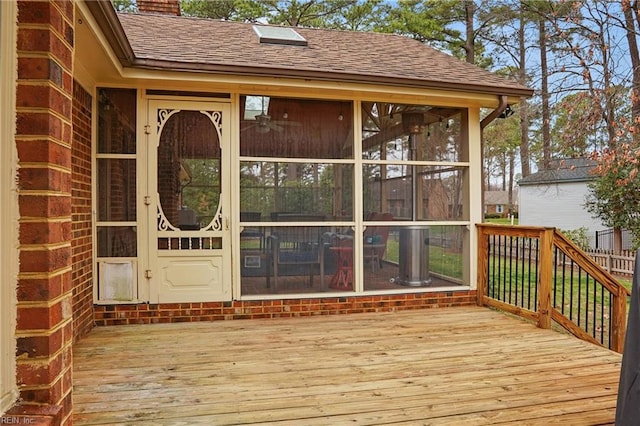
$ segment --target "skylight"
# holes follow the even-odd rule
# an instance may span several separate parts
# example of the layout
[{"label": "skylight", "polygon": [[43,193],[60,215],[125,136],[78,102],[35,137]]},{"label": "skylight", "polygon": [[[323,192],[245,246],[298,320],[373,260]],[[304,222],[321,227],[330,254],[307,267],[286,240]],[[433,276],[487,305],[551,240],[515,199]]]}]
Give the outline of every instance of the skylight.
[{"label": "skylight", "polygon": [[307,40],[298,33],[292,28],[266,26],[258,26],[254,25],[253,28],[258,36],[261,43],[279,44],[286,45],[307,46],[308,45]]}]

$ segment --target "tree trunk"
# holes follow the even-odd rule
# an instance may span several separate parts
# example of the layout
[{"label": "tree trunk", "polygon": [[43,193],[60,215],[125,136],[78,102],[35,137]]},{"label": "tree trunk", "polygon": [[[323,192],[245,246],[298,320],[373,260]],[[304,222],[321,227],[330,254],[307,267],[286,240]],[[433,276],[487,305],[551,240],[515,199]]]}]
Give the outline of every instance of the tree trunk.
[{"label": "tree trunk", "polygon": [[[528,108],[527,99],[523,97],[520,101],[519,116],[520,114],[521,136],[520,151],[521,161],[522,177],[526,177],[531,174],[529,151],[528,124]],[[519,50],[519,82],[522,84],[526,84],[526,71],[525,67],[526,57],[525,52],[526,48],[525,43],[525,17],[522,3],[520,6],[520,23],[518,32]]]},{"label": "tree trunk", "polygon": [[465,48],[466,54],[466,62],[471,63],[471,64],[475,63],[475,40],[474,23],[475,5],[473,0],[464,0],[465,12],[466,34]]},{"label": "tree trunk", "polygon": [[[622,5],[625,19],[626,35],[629,47],[629,51],[632,67],[632,91],[631,95],[632,109],[632,118],[634,124],[636,120],[640,119],[640,55],[636,38],[636,27],[634,19],[632,6],[630,0],[623,0]],[[638,145],[640,142],[640,132],[633,133],[634,142]],[[639,124],[635,124],[637,128]]]},{"label": "tree trunk", "polygon": [[542,113],[542,131],[543,153],[543,169],[549,169],[551,158],[551,143],[550,118],[548,79],[547,52],[546,27],[546,20],[540,17],[539,24],[540,63],[541,69],[541,91]]}]

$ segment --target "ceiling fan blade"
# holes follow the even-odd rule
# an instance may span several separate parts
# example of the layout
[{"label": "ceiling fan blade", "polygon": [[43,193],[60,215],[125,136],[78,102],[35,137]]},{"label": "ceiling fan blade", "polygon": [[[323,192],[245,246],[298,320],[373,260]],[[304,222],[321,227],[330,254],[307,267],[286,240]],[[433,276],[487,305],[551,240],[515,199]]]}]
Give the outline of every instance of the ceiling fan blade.
[{"label": "ceiling fan blade", "polygon": [[299,122],[286,120],[272,120],[271,122],[283,126],[296,127],[300,127],[303,125]]}]

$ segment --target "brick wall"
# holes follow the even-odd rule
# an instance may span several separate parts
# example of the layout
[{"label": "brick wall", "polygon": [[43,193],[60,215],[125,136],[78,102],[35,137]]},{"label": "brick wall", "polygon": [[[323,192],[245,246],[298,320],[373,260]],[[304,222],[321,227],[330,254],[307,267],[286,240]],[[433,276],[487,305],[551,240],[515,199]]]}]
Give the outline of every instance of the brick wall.
[{"label": "brick wall", "polygon": [[72,354],[71,213],[72,65],[74,38],[74,6],[72,1],[22,1],[18,1],[18,47],[17,122],[16,142],[19,161],[18,195],[19,199],[20,262],[17,296],[17,378],[20,394],[20,404],[11,410],[11,414],[24,414],[39,417],[29,422],[35,424],[69,424],[72,405]]},{"label": "brick wall", "polygon": [[73,134],[72,157],[72,273],[73,301],[73,323],[74,341],[90,331],[94,324],[93,317],[92,235],[92,217],[91,213],[92,205],[91,164],[91,120],[92,96],[76,82],[74,82],[73,97]]},{"label": "brick wall", "polygon": [[476,305],[476,291],[464,291],[362,296],[248,301],[185,303],[104,305],[95,307],[96,325],[113,325],[184,322],[287,317],[377,312],[443,307]]},{"label": "brick wall", "polygon": [[180,16],[180,11],[179,0],[137,0],[136,3],[138,7],[139,12],[148,13],[159,13],[164,14],[175,15]]}]

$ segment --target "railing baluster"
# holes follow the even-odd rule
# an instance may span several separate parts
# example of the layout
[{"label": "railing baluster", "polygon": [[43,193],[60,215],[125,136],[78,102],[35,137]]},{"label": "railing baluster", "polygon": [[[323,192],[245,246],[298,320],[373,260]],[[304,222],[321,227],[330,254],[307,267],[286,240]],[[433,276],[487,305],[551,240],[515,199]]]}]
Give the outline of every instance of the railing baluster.
[{"label": "railing baluster", "polygon": [[[528,305],[527,307],[530,311],[531,309],[532,294],[531,289],[531,275],[532,270],[531,266],[532,262],[532,239],[528,237],[528,244],[529,248],[528,253],[528,263],[527,261],[528,269],[527,279],[528,297]],[[535,307],[535,302],[534,305]]]},{"label": "railing baluster", "polygon": [[565,314],[565,304],[566,284],[566,266],[563,258],[561,280],[562,278],[562,287],[561,285],[562,291],[562,297],[561,299],[562,307],[561,311],[564,316]]},{"label": "railing baluster", "polygon": [[524,306],[524,301],[522,296],[523,294],[523,290],[520,291],[520,299],[518,299],[518,291],[520,287],[520,281],[518,275],[518,266],[520,262],[519,253],[519,244],[520,238],[516,236],[515,253],[515,283],[516,291],[515,298],[516,296],[516,301],[520,300],[520,302],[516,305],[522,307]]},{"label": "railing baluster", "polygon": [[478,279],[478,290],[484,294],[482,304],[497,307],[537,322],[540,327],[549,328],[553,319],[578,338],[607,346],[621,353],[626,325],[626,305],[629,292],[616,281],[601,267],[563,236],[551,228],[519,227],[477,225],[480,230],[479,246],[486,258],[480,265]]},{"label": "railing baluster", "polygon": [[496,255],[495,250],[495,240],[497,236],[493,235],[490,237],[489,236],[486,238],[490,238],[489,246],[490,253],[489,253],[487,261],[488,263],[488,271],[491,271],[491,283],[487,283],[488,292],[490,288],[490,295],[493,299],[495,296],[495,259]]},{"label": "railing baluster", "polygon": [[[538,285],[540,273],[538,269],[538,265],[540,264],[540,243],[539,245],[540,240],[536,238],[534,241],[536,249],[535,252],[535,256],[533,266],[535,273],[535,281],[533,281],[533,285],[535,290],[533,293],[533,306],[536,307],[538,306]],[[529,267],[531,267],[531,263],[529,263]]]},{"label": "railing baluster", "polygon": [[[582,268],[578,266],[578,284],[577,289],[578,293],[577,296],[578,300],[577,309],[577,324],[580,328],[581,324],[581,318],[582,304],[580,303],[582,294],[581,279],[582,281]],[[573,260],[571,260],[571,264],[573,268]]]},{"label": "railing baluster", "polygon": [[[513,293],[512,288],[512,284],[513,278],[512,280],[513,270],[512,265],[513,259],[512,255],[513,241],[513,236],[509,236],[508,252],[509,252],[508,256],[509,264],[508,270],[509,276],[508,280],[509,284],[509,302],[510,304],[514,304],[512,301],[512,297]],[[517,299],[515,299],[515,303],[517,303]]]},{"label": "railing baluster", "polygon": [[574,301],[573,303],[574,288],[573,284],[574,280],[574,270],[572,266],[569,271],[570,271],[570,276],[569,280],[570,286],[569,314],[568,318],[573,321],[573,313]]}]

